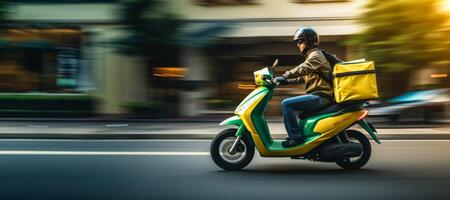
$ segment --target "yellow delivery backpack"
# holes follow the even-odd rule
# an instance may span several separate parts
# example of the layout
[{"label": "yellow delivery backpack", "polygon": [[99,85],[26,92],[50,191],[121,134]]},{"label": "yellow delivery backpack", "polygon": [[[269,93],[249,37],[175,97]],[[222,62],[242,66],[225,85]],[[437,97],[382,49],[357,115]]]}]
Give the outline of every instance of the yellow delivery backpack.
[{"label": "yellow delivery backpack", "polygon": [[354,61],[349,62],[337,63],[334,67],[332,77],[333,75],[333,85],[335,100],[338,103],[353,101],[363,100],[378,99],[378,94],[374,62],[372,61],[365,61],[365,59]]}]

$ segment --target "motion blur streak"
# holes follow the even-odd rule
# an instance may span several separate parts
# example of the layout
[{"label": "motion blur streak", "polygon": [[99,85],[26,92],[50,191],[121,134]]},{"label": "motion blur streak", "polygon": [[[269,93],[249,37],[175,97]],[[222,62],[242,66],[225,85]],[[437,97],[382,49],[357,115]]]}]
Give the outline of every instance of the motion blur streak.
[{"label": "motion blur streak", "polygon": [[[150,0],[0,0],[0,199],[120,199],[247,199],[450,199],[450,0]],[[218,123],[231,116],[239,103],[255,86],[253,72],[271,65],[278,58],[280,67],[274,71],[276,77],[305,61],[291,37],[299,26],[312,26],[320,36],[320,47],[346,61],[365,58],[375,63],[379,99],[368,101],[368,115],[363,119],[372,123],[383,141],[383,145],[373,145],[373,156],[368,164],[359,171],[340,170],[335,165],[286,159],[266,159],[259,156],[244,170],[237,172],[223,172],[215,166],[208,154],[211,138],[224,129]],[[285,139],[286,133],[281,116],[280,102],[286,98],[304,94],[305,83],[278,87],[264,113],[275,139]]]},{"label": "motion blur streak", "polygon": [[202,156],[209,155],[209,152],[131,152],[133,151],[128,152],[110,151],[111,152],[101,151],[94,152],[92,151],[0,151],[0,155],[116,155],[120,156],[124,155],[131,156]]}]

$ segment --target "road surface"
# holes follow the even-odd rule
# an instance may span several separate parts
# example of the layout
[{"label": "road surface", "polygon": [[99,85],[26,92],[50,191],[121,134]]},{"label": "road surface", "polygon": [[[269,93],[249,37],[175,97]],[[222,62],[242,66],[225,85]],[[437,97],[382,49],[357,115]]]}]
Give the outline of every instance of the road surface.
[{"label": "road surface", "polygon": [[312,162],[285,158],[262,158],[257,155],[245,170],[231,172],[223,171],[214,165],[209,156],[209,140],[27,140],[7,139],[0,141],[0,199],[122,199],[289,199],[450,199],[450,141],[434,141],[394,140],[384,141],[382,145],[373,144],[373,157],[365,167],[358,171],[346,171],[331,163]]}]

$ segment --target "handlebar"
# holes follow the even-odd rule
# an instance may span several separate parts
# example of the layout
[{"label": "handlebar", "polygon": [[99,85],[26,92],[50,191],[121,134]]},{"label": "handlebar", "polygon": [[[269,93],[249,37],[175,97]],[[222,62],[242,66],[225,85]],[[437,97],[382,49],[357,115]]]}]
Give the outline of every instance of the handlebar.
[{"label": "handlebar", "polygon": [[[268,78],[264,78],[262,79],[268,83],[268,84],[273,85],[274,83],[273,84],[272,79]],[[276,85],[277,88],[280,84],[279,82],[276,82],[275,86]]]}]

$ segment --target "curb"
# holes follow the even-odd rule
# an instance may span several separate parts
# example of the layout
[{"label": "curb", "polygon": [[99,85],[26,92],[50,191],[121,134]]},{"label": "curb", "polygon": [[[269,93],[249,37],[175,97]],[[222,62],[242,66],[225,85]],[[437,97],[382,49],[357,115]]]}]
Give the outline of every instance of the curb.
[{"label": "curb", "polygon": [[[120,119],[113,119],[91,118],[0,118],[1,123],[2,122],[148,122],[171,123],[177,122],[192,123],[197,123],[208,122],[215,123],[219,123],[224,120],[222,119],[131,119],[133,118],[127,119],[128,118]],[[279,121],[281,120],[277,120],[275,121]]]},{"label": "curb", "polygon": [[[209,140],[215,137],[217,134],[28,134],[6,133],[4,134],[0,134],[0,139],[66,139],[89,140],[108,140],[131,139],[175,139],[200,139]],[[434,133],[432,134],[378,134],[379,140],[450,140],[450,133]],[[275,139],[284,139],[287,135],[273,135],[272,137]],[[368,139],[372,139],[369,135]]]},{"label": "curb", "polygon": [[[222,117],[198,118],[143,118],[101,118],[103,117],[93,118],[0,118],[0,122],[147,122],[170,123],[176,123],[180,122],[185,123],[219,123],[226,119],[226,118],[230,116]],[[402,122],[391,124],[388,122],[372,122],[374,124],[389,126],[411,126],[411,125],[420,127],[424,126],[425,127],[446,124],[450,124],[450,120],[437,120],[430,122],[420,122],[418,123],[414,121],[408,122]],[[266,119],[268,123],[273,122],[283,123],[283,119],[278,117]],[[371,117],[367,120],[371,121]]]}]

